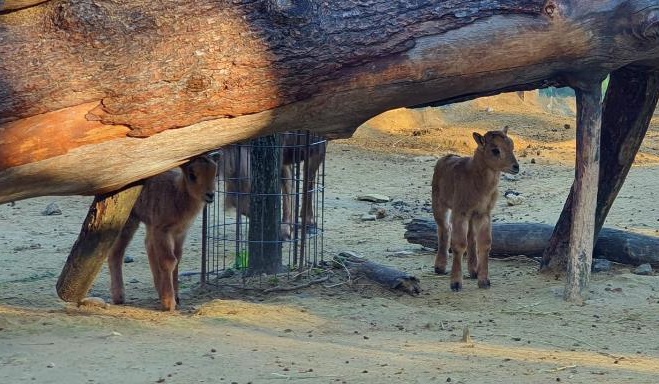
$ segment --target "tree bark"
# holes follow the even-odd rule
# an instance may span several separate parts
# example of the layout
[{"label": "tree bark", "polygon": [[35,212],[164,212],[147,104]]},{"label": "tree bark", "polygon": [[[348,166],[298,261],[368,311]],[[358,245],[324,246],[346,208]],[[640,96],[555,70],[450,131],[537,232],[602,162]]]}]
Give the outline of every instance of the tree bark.
[{"label": "tree bark", "polygon": [[577,108],[576,161],[575,180],[573,186],[574,196],[572,210],[572,222],[569,240],[568,251],[567,277],[564,297],[568,302],[583,303],[587,297],[592,261],[592,252],[594,244],[594,223],[598,189],[600,146],[600,132],[602,111],[601,100],[601,79],[597,81],[590,81],[581,88],[575,88]]},{"label": "tree bark", "polygon": [[248,275],[273,274],[279,273],[282,267],[282,244],[280,236],[281,210],[281,183],[280,179],[281,161],[281,143],[278,135],[269,135],[252,140],[250,161],[251,173],[251,184],[249,226],[248,235],[249,243],[248,248],[249,260]]},{"label": "tree bark", "polygon": [[253,1],[167,0],[158,2],[94,0],[48,1],[25,9],[0,13],[0,202],[43,195],[102,194],[183,163],[185,159],[226,144],[272,132],[303,129],[336,136],[348,136],[366,119],[392,108],[428,104],[438,105],[503,92],[569,84],[569,79],[588,73],[602,75],[631,63],[659,59],[659,24],[656,18],[659,6],[652,0],[571,1],[567,0],[407,1],[372,0],[366,3],[352,0],[282,2],[274,0]]},{"label": "tree bark", "polygon": [[[601,153],[597,203],[595,219],[595,236],[600,231],[611,207],[623,184],[648,128],[659,97],[659,73],[655,69],[643,67],[626,67],[615,71],[611,75],[604,103],[602,120],[600,153]],[[567,267],[567,251],[572,217],[573,189],[569,194],[555,228],[551,239],[543,255],[541,269],[547,272],[561,274]]]},{"label": "tree bark", "polygon": [[78,302],[86,296],[108,255],[115,241],[130,215],[131,210],[141,191],[142,185],[137,185],[116,193],[96,197],[91,205],[78,238],[73,246],[57,282],[56,288],[59,296],[62,300],[70,302]]},{"label": "tree bark", "polygon": [[[593,257],[606,259],[614,262],[636,266],[646,263],[651,264],[655,268],[659,267],[659,238],[652,236],[648,236],[611,228],[602,228],[597,239],[593,252]],[[541,257],[548,244],[553,232],[554,227],[548,224],[530,223],[493,223],[492,231],[493,235],[493,242],[490,257],[505,257],[513,255],[523,255],[536,258]],[[406,229],[404,236],[409,243],[416,244],[433,249],[437,249],[437,241],[436,224],[433,219],[415,218],[409,223],[405,225]]]}]

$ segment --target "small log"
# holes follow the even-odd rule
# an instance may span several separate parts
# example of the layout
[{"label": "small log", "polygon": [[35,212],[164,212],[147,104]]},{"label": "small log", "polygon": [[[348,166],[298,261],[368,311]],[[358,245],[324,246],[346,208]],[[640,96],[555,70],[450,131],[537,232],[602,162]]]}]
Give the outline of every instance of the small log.
[{"label": "small log", "polygon": [[[655,267],[659,267],[659,237],[648,236],[610,228],[602,228],[593,251],[594,257],[606,259],[614,262],[636,266],[641,264],[648,263]],[[532,223],[492,223],[493,241],[490,257],[506,257],[512,255],[523,255],[531,257],[541,257],[551,238],[554,227],[548,224]],[[406,231],[404,235],[408,242],[433,249],[437,249],[436,224],[433,219],[416,218],[406,225]]]},{"label": "small log", "polygon": [[142,189],[142,185],[136,185],[112,194],[96,196],[89,210],[78,238],[72,248],[57,282],[56,289],[59,297],[63,300],[69,302],[78,302],[84,298],[101,269],[116,239],[127,220],[134,204]]},{"label": "small log", "polygon": [[361,274],[381,285],[393,290],[400,290],[411,295],[418,295],[421,291],[420,282],[418,278],[414,276],[391,267],[376,263],[354,255],[347,252],[343,252],[334,257],[335,263],[346,267],[351,274]]}]

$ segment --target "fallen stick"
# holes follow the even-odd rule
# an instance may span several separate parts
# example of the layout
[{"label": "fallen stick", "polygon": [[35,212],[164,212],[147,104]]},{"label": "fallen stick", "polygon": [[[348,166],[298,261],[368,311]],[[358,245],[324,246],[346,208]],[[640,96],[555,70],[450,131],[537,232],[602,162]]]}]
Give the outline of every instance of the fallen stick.
[{"label": "fallen stick", "polygon": [[335,263],[344,267],[349,271],[351,275],[362,274],[381,285],[393,290],[400,290],[411,295],[417,295],[421,291],[419,278],[391,267],[376,263],[357,256],[349,252],[343,252],[333,258]]}]

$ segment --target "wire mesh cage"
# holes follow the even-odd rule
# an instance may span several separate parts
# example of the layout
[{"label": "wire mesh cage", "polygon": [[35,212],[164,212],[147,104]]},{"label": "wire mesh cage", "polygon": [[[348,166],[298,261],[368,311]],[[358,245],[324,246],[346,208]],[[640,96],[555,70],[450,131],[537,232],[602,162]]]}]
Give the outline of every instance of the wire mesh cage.
[{"label": "wire mesh cage", "polygon": [[270,271],[277,275],[304,272],[321,263],[323,255],[323,229],[325,158],[326,140],[307,131],[298,131],[278,134],[224,147],[215,152],[218,168],[216,199],[203,210],[201,282],[213,284],[230,269],[241,271],[243,277],[260,272],[264,262],[271,265]]}]

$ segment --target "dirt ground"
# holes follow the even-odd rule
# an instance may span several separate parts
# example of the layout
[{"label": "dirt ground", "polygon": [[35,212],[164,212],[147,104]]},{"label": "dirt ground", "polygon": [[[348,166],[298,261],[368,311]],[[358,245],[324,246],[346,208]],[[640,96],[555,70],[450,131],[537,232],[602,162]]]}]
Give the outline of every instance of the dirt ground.
[{"label": "dirt ground", "polygon": [[[501,198],[494,212],[495,221],[555,223],[573,178],[574,118],[569,116],[570,103],[561,106],[564,115],[547,113],[548,101],[528,92],[524,101],[511,94],[437,109],[391,111],[368,122],[351,139],[332,142],[327,155],[324,236],[325,259],[347,250],[418,276],[423,291],[417,298],[382,288],[362,278],[350,277],[338,271],[326,282],[299,290],[266,294],[257,289],[244,290],[231,286],[204,288],[198,284],[199,276],[192,274],[182,279],[182,309],[173,314],[160,312],[143,245],[143,230],[127,251],[136,261],[125,266],[127,306],[81,307],[58,300],[54,286],[91,201],[90,197],[44,197],[0,205],[0,383],[274,383],[288,381],[311,383],[549,383],[657,383],[659,365],[659,276],[635,276],[631,266],[618,265],[610,272],[593,274],[587,304],[579,307],[562,301],[564,281],[537,273],[537,261],[521,256],[491,261],[491,290],[478,289],[474,280],[466,280],[462,293],[450,292],[448,276],[436,276],[432,270],[432,251],[404,241],[404,222],[415,216],[429,217],[430,181],[436,157],[449,152],[469,153],[473,148],[471,132],[510,126],[523,172],[516,180],[502,179],[500,190],[515,189],[527,199],[521,205],[509,206]],[[659,237],[659,215],[655,194],[659,187],[659,124],[653,124],[636,163],[608,218],[606,225]],[[181,271],[200,270],[201,227],[199,219],[188,237]],[[387,211],[386,218],[372,222],[359,219],[375,205],[355,198],[362,193],[388,194],[394,203],[376,204]],[[109,299],[109,279],[105,267],[89,295]],[[62,215],[45,216],[41,213],[51,201],[60,205]],[[471,340],[462,340],[467,328]]]}]

